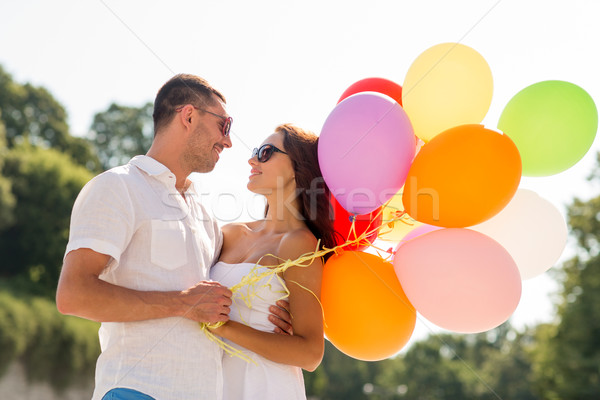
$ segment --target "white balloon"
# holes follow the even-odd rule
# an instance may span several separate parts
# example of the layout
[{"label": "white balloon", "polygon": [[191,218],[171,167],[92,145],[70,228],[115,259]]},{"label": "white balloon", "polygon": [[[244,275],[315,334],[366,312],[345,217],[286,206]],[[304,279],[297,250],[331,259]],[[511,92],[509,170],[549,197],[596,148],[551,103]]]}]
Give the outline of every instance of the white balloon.
[{"label": "white balloon", "polygon": [[499,214],[482,223],[469,228],[487,235],[495,240],[503,246],[515,260],[523,280],[535,277],[543,273],[553,266],[562,253],[566,245],[568,232],[566,223],[562,215],[556,207],[533,191],[525,189],[518,189],[512,200]]}]

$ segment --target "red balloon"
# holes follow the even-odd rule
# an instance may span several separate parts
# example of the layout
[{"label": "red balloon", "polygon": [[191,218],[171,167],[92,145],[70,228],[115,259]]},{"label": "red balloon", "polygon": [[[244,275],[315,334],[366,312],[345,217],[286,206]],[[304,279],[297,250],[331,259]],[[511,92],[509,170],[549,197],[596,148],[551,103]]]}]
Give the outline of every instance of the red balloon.
[{"label": "red balloon", "polygon": [[338,101],[338,103],[350,96],[357,93],[369,91],[385,94],[393,99],[402,106],[402,87],[395,82],[382,78],[374,77],[372,78],[366,78],[356,82],[346,89]]},{"label": "red balloon", "polygon": [[[368,214],[360,215],[355,216],[355,230],[356,235],[350,233],[352,224],[351,214],[346,211],[332,195],[331,202],[334,213],[333,227],[336,232],[335,236],[336,240],[336,245],[340,245],[346,242],[346,239],[353,240],[365,232],[372,232],[366,239],[369,243],[373,243],[376,238],[382,222],[382,216],[381,207]],[[343,248],[343,250],[363,250],[367,248],[368,244],[350,245]]]}]

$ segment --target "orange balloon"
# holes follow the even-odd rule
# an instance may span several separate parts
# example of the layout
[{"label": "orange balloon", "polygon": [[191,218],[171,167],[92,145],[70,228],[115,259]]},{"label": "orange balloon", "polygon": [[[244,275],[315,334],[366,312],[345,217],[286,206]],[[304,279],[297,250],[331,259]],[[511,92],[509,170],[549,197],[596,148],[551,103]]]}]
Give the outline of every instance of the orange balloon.
[{"label": "orange balloon", "polygon": [[416,324],[416,311],[406,296],[395,274],[393,265],[380,257],[359,251],[346,251],[338,255],[332,256],[325,265],[322,283],[321,300],[324,312],[325,333],[328,339],[341,351],[349,356],[360,360],[373,361],[381,360],[392,356],[401,350],[411,337]]},{"label": "orange balloon", "polygon": [[522,169],[520,156],[516,146],[508,136],[485,128],[481,125],[462,125],[447,130],[436,136],[422,148],[414,160],[406,180],[402,200],[408,214],[416,220],[427,224],[445,227],[466,227],[478,224],[494,216],[506,206],[515,194],[520,181]]}]

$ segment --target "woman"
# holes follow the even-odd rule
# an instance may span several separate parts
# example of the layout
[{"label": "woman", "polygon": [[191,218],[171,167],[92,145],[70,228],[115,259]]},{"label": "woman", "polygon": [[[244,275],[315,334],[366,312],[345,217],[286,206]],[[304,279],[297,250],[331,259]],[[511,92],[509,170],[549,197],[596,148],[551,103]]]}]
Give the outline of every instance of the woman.
[{"label": "woman", "polygon": [[[278,265],[284,260],[292,260],[316,250],[319,238],[321,247],[334,247],[334,242],[328,190],[323,182],[317,159],[317,136],[292,125],[284,124],[276,128],[275,133],[268,137],[259,148],[255,149],[249,162],[252,168],[247,186],[252,192],[266,196],[267,203],[264,220],[246,223],[229,224],[223,227],[224,243],[219,262],[212,267],[211,278],[229,287],[235,285],[258,264],[266,268]],[[306,399],[301,368],[313,372],[321,362],[324,346],[322,312],[319,301],[323,263],[320,258],[316,258],[307,266],[291,266],[280,275],[289,291],[289,304],[293,327],[293,335],[272,333],[272,326],[268,321],[268,306],[281,298],[285,290],[277,278],[257,284],[258,291],[251,301],[251,308],[240,297],[247,293],[246,287],[235,295],[229,322],[213,331],[244,351],[254,362],[248,362],[238,357],[224,356],[223,369],[225,385],[223,399]]]}]

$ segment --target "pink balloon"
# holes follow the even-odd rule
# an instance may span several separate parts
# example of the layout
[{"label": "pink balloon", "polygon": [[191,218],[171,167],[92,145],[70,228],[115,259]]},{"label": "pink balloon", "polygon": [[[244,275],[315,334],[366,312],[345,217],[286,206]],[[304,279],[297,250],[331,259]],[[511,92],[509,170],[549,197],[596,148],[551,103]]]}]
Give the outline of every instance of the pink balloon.
[{"label": "pink balloon", "polygon": [[475,333],[489,330],[505,322],[515,310],[519,302],[521,294],[521,280],[518,268],[510,255],[500,244],[483,234],[468,229],[450,228],[431,232],[409,241],[398,248],[393,261],[396,273],[407,296],[418,312],[431,322],[447,330],[464,333]]},{"label": "pink balloon", "polygon": [[426,224],[422,224],[408,233],[400,242],[398,245],[398,247],[411,240],[436,230],[443,229],[440,227]]},{"label": "pink balloon", "polygon": [[403,185],[415,153],[416,143],[411,123],[400,105],[387,96],[372,92],[362,92],[349,97],[340,102],[329,115],[321,131],[318,147],[319,164],[325,180],[336,199],[348,212],[356,214],[366,214],[375,210],[396,194]]}]

